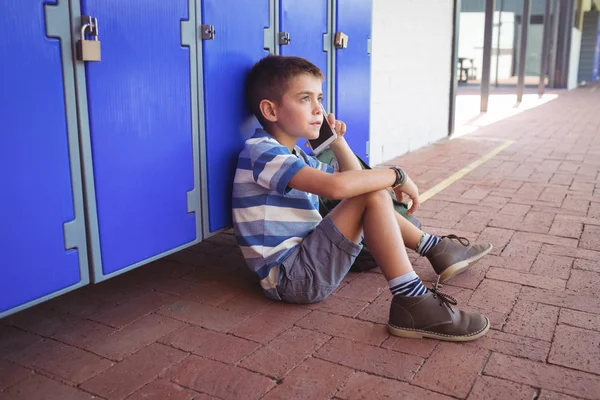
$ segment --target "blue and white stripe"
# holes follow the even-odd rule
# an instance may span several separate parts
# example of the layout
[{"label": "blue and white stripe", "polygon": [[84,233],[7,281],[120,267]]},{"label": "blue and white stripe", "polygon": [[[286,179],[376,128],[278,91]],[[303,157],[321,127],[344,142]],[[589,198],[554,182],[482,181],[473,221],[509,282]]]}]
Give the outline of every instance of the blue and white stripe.
[{"label": "blue and white stripe", "polygon": [[308,155],[297,146],[294,150],[295,155],[262,129],[257,129],[255,135],[247,141],[239,157],[233,184],[232,215],[238,243],[249,267],[259,275],[263,289],[269,294],[279,282],[278,267],[281,261],[317,226],[321,219],[318,209],[318,199],[316,195],[292,189],[288,185],[291,178],[301,169],[306,166],[316,168],[329,173],[333,173],[333,168]]}]

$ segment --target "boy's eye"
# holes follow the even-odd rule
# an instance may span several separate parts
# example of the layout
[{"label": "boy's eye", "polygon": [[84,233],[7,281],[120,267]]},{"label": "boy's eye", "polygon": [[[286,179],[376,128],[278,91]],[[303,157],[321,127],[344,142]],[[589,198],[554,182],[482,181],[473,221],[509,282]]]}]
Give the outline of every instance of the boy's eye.
[{"label": "boy's eye", "polygon": [[311,99],[310,98],[309,96],[306,96],[302,98],[303,101],[307,101]]}]

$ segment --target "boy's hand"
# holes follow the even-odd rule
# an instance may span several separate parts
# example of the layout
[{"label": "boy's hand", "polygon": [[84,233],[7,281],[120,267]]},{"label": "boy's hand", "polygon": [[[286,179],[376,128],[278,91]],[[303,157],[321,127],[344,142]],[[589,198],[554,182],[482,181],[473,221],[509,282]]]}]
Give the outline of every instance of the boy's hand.
[{"label": "boy's hand", "polygon": [[335,115],[331,112],[327,117],[329,123],[332,128],[333,128],[337,135],[337,137],[336,141],[338,140],[345,135],[346,131],[346,125],[343,121],[335,119]]},{"label": "boy's hand", "polygon": [[407,212],[407,215],[411,215],[417,210],[420,205],[419,196],[419,192],[418,188],[411,178],[407,174],[405,184],[395,189],[394,190],[396,196],[400,201],[402,198],[402,193],[406,194],[412,201],[412,204],[410,208]]}]

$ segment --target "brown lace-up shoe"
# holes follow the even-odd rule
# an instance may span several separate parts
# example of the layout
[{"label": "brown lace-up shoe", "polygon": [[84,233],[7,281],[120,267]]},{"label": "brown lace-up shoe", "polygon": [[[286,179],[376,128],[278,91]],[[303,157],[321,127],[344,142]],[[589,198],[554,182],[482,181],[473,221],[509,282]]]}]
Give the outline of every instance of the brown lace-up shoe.
[{"label": "brown lace-up shoe", "polygon": [[492,250],[493,246],[491,244],[481,245],[471,245],[468,239],[454,235],[442,236],[440,242],[429,251],[426,256],[436,272],[440,277],[440,282],[444,282],[461,273],[473,265]]},{"label": "brown lace-up shoe", "polygon": [[467,312],[453,308],[457,303],[453,297],[439,292],[436,284],[435,288],[421,296],[404,296],[398,295],[394,296],[391,303],[388,330],[392,335],[409,338],[430,338],[448,341],[470,341],[481,337],[488,332],[490,325],[488,318],[477,312]]}]

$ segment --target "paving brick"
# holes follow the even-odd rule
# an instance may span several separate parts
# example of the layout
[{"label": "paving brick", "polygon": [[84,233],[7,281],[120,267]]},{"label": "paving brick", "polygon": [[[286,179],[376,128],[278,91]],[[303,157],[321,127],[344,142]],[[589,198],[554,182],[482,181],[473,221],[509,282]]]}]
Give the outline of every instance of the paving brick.
[{"label": "paving brick", "polygon": [[544,254],[539,254],[532,266],[530,270],[531,274],[539,275],[566,280],[569,278],[574,259],[569,257],[556,256],[552,256]]},{"label": "paving brick", "polygon": [[511,311],[514,303],[521,289],[521,286],[511,283],[485,279],[475,291],[468,304],[485,310],[497,311],[503,313],[507,313]]},{"label": "paving brick", "polygon": [[199,394],[199,393],[182,387],[167,380],[163,379],[158,379],[146,385],[132,394],[127,400],[201,400],[218,399],[211,396]]},{"label": "paving brick", "polygon": [[281,384],[267,394],[264,398],[265,400],[280,399],[322,399],[329,398],[346,382],[353,372],[351,369],[314,358],[310,358],[298,366],[287,376],[283,379]]},{"label": "paving brick", "polygon": [[294,327],[283,333],[240,363],[240,366],[263,374],[277,379],[281,379],[295,367],[308,357],[332,337],[321,333]]},{"label": "paving brick", "polygon": [[580,294],[569,291],[553,291],[524,287],[520,295],[520,299],[542,303],[596,314],[600,314],[600,299],[588,295]]},{"label": "paving brick", "polygon": [[539,200],[562,204],[567,192],[566,188],[561,188],[547,187],[542,193],[539,197]]},{"label": "paving brick", "polygon": [[172,368],[164,376],[179,385],[227,400],[249,399],[248,400],[261,398],[264,394],[273,388],[276,384],[273,380],[242,368],[232,366],[192,355],[178,365]]},{"label": "paving brick", "polygon": [[187,300],[181,300],[160,309],[158,313],[181,321],[200,326],[209,329],[224,332],[228,332],[237,325],[247,320],[250,315],[242,314],[221,308],[194,302]]},{"label": "paving brick", "polygon": [[567,289],[571,290],[574,292],[582,294],[588,294],[595,297],[600,291],[600,273],[589,271],[585,271],[574,269],[571,273],[571,275],[567,283]]},{"label": "paving brick", "polygon": [[600,218],[600,202],[591,202],[590,207],[589,207],[587,216],[591,218]]},{"label": "paving brick", "polygon": [[486,274],[486,278],[515,283],[526,286],[537,287],[545,289],[557,290],[561,290],[565,288],[566,282],[565,280],[556,278],[548,277],[541,275],[535,275],[505,268],[491,267]]},{"label": "paving brick", "polygon": [[378,274],[367,273],[363,273],[351,282],[336,294],[337,296],[342,297],[360,300],[368,302],[375,300],[383,291],[388,290],[388,285],[386,280]]},{"label": "paving brick", "polygon": [[596,251],[600,251],[600,227],[598,226],[585,225],[579,244],[579,247],[586,249],[594,250]]},{"label": "paving brick", "polygon": [[17,364],[4,360],[0,360],[0,393],[10,387],[24,380],[33,375],[33,371],[26,369],[22,367]]},{"label": "paving brick", "polygon": [[530,205],[523,205],[519,204],[509,203],[504,206],[499,212],[499,214],[518,216],[523,217],[530,211],[531,207]]},{"label": "paving brick", "polygon": [[581,211],[586,214],[587,214],[589,207],[590,202],[586,200],[580,200],[573,197],[575,196],[567,195],[561,207],[562,208],[568,210],[576,210]]},{"label": "paving brick", "polygon": [[365,309],[370,304],[367,302],[350,298],[340,297],[335,294],[320,302],[307,305],[309,309],[322,311],[349,317],[355,317]]},{"label": "paving brick", "polygon": [[76,388],[66,385],[40,375],[34,375],[31,377],[21,382],[4,392],[0,392],[0,400],[91,400],[97,398],[92,395]]},{"label": "paving brick", "polygon": [[123,399],[153,380],[186,357],[186,353],[170,347],[154,343],[131,356],[94,378],[81,385],[81,388],[85,390],[111,400]]},{"label": "paving brick", "polygon": [[318,311],[314,311],[297,322],[296,325],[307,329],[319,331],[328,335],[340,337],[351,340],[377,346],[384,342],[388,338],[388,333],[385,325],[376,324],[369,322],[331,314]]},{"label": "paving brick", "polygon": [[112,365],[110,361],[80,349],[52,340],[44,340],[34,345],[28,347],[22,351],[17,353],[13,353],[9,358],[23,366],[35,369],[41,369],[51,374],[68,380],[77,383],[81,383],[97,375]]},{"label": "paving brick", "polygon": [[116,332],[116,329],[104,325],[96,322],[80,319],[71,319],[73,320],[65,321],[64,325],[58,327],[56,333],[51,337],[54,339],[76,347],[87,349],[102,341],[106,340],[108,336]]},{"label": "paving brick", "polygon": [[179,328],[183,323],[172,319],[157,315],[151,314],[131,324],[107,337],[103,340],[89,345],[88,350],[112,360],[118,361],[154,342],[163,336]]},{"label": "paving brick", "polygon": [[509,355],[527,358],[531,360],[545,362],[547,358],[550,348],[550,343],[548,342],[507,333],[496,330],[490,330],[485,336],[475,341],[467,343],[470,346],[474,346]]},{"label": "paving brick", "polygon": [[0,324],[0,359],[3,359],[15,352],[18,352],[42,340],[40,336],[35,335],[19,330],[15,328]]},{"label": "paving brick", "polygon": [[208,358],[226,363],[234,364],[246,357],[256,350],[260,345],[255,342],[218,332],[208,330],[194,326],[190,326],[171,333],[160,339],[160,342],[188,352]]},{"label": "paving brick", "polygon": [[107,299],[88,296],[88,286],[80,289],[63,295],[53,299],[45,303],[44,306],[65,314],[76,316],[76,317],[85,318],[102,310],[110,306],[110,304]]},{"label": "paving brick", "polygon": [[564,308],[560,310],[559,319],[558,323],[582,328],[591,330],[600,331],[600,315],[596,315]]},{"label": "paving brick", "polygon": [[578,400],[578,398],[577,398],[560,393],[554,392],[546,389],[542,389],[540,392],[539,396],[536,398],[539,400]]},{"label": "paving brick", "polygon": [[352,368],[393,379],[405,381],[410,381],[423,362],[423,359],[419,357],[388,351],[384,349],[346,340],[339,338],[333,338],[316,353],[315,357]]},{"label": "paving brick", "polygon": [[597,261],[588,260],[582,259],[576,259],[573,265],[573,269],[578,270],[583,270],[595,272],[600,273],[600,263]]},{"label": "paving brick", "polygon": [[470,212],[454,226],[455,229],[479,233],[483,231],[487,227],[489,223],[492,219],[488,214],[477,212]]},{"label": "paving brick", "polygon": [[492,399],[530,400],[535,398],[536,390],[529,386],[486,376],[480,376],[477,379],[467,399],[469,400]]},{"label": "paving brick", "polygon": [[480,187],[473,187],[465,191],[462,195],[462,197],[475,199],[480,200],[481,200],[488,196],[490,191],[489,189],[485,189]]},{"label": "paving brick", "polygon": [[369,305],[359,314],[357,318],[379,324],[387,324],[389,317],[390,304],[393,297],[389,291],[385,291],[374,301]]},{"label": "paving brick", "polygon": [[43,304],[20,312],[9,317],[4,320],[7,324],[12,325],[26,331],[45,337],[50,337],[56,333],[62,326],[69,324],[71,325],[82,321],[81,319],[58,312]]},{"label": "paving brick", "polygon": [[543,234],[536,233],[520,232],[516,232],[511,240],[526,242],[531,241],[545,243],[550,244],[554,244],[563,246],[577,248],[578,242],[576,239],[560,237]]},{"label": "paving brick", "polygon": [[489,227],[484,229],[477,239],[477,242],[482,243],[492,243],[494,248],[490,254],[499,254],[509,241],[513,235],[515,231],[503,229]]},{"label": "paving brick", "polygon": [[543,304],[526,301],[518,301],[510,315],[504,328],[505,332],[511,333],[524,336],[542,340],[551,341],[554,333],[555,326],[557,322],[559,312],[559,308]]},{"label": "paving brick", "polygon": [[565,325],[559,325],[556,329],[556,333],[553,342],[548,360],[551,363],[565,366],[574,369],[596,374],[600,374],[600,332],[583,329]]},{"label": "paving brick", "polygon": [[574,223],[571,221],[567,221],[559,219],[556,219],[553,223],[549,232],[550,235],[579,239],[582,233],[583,229],[583,223]]},{"label": "paving brick", "polygon": [[453,396],[463,398],[467,396],[478,374],[482,369],[489,356],[490,351],[473,346],[467,346],[460,344],[442,342],[437,347],[413,379],[412,384]]},{"label": "paving brick", "polygon": [[265,344],[278,335],[288,329],[295,323],[306,315],[311,312],[311,310],[292,304],[273,302],[270,306],[264,309],[252,318],[237,326],[232,332],[237,336]]},{"label": "paving brick", "polygon": [[427,339],[413,339],[403,338],[391,335],[390,336],[381,346],[381,347],[402,353],[414,355],[419,357],[428,358],[437,345],[439,341]]},{"label": "paving brick", "polygon": [[544,244],[542,247],[542,253],[552,255],[557,255],[571,257],[578,259],[582,259],[594,261],[600,261],[600,252],[596,251],[579,248],[575,248],[563,246],[555,245],[550,245]]},{"label": "paving brick", "polygon": [[336,398],[347,400],[393,399],[419,400],[423,399],[432,400],[449,400],[453,398],[444,395],[423,389],[419,387],[402,382],[376,376],[361,372],[354,373],[341,390],[336,394]]},{"label": "paving brick", "polygon": [[596,398],[597,394],[600,390],[600,380],[594,375],[558,366],[535,362],[528,360],[504,355],[497,353],[493,353],[488,362],[484,370],[484,375],[488,375],[531,386],[563,393],[575,396],[587,398]]},{"label": "paving brick", "polygon": [[571,184],[573,180],[573,178],[572,174],[562,173],[559,172],[554,174],[550,181],[551,184],[563,185],[567,186]]},{"label": "paving brick", "polygon": [[167,304],[175,302],[179,298],[167,294],[150,291],[150,292],[132,299],[124,303],[109,309],[100,312],[89,317],[89,319],[115,327],[119,328],[141,318],[150,313]]},{"label": "paving brick", "polygon": [[494,256],[489,256],[481,260],[476,264],[471,267],[463,273],[453,278],[450,282],[451,285],[468,289],[476,289],[484,278],[486,273],[490,266],[490,262],[489,258]]},{"label": "paving brick", "polygon": [[247,283],[240,279],[227,279],[226,271],[215,271],[215,269],[203,268],[205,269],[199,269],[188,275],[180,279],[170,279],[160,283],[157,287],[158,291],[183,298],[184,299],[209,305],[216,306],[236,296],[247,287]]},{"label": "paving brick", "polygon": [[237,320],[241,318],[247,318],[252,316],[263,310],[265,308],[272,304],[272,300],[266,298],[259,287],[257,287],[255,292],[244,291],[240,293],[235,297],[223,303],[219,304],[219,309],[224,309],[230,312],[227,318]]}]

